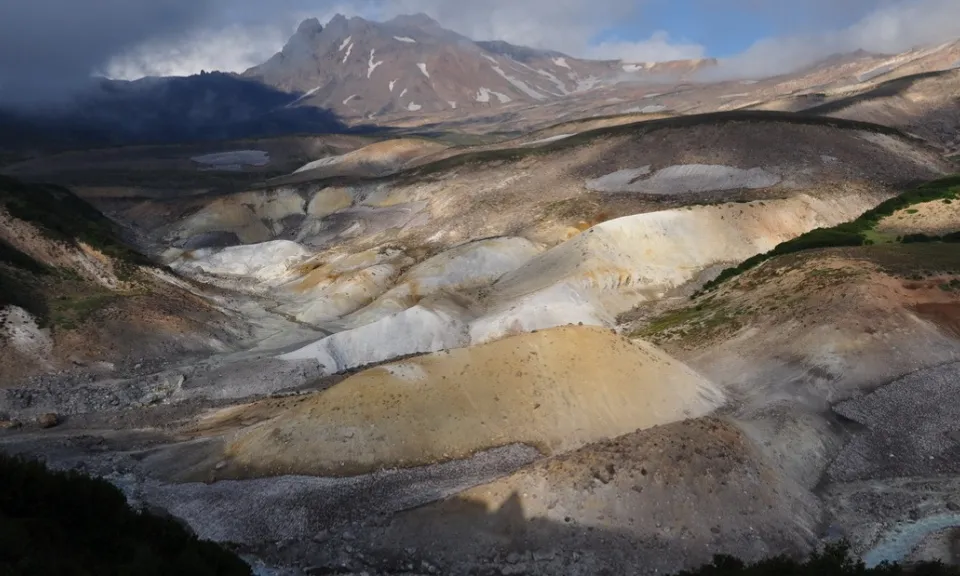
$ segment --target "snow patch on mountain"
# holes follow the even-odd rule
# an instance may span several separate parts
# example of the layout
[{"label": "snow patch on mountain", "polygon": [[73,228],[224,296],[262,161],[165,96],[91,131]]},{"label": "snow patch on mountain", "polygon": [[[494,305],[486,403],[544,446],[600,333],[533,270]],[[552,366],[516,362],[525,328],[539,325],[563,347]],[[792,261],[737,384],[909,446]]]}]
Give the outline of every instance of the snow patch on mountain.
[{"label": "snow patch on mountain", "polygon": [[376,50],[372,49],[369,56],[368,65],[368,69],[367,78],[369,79],[372,75],[376,68],[383,64],[383,61],[375,61],[374,59]]},{"label": "snow patch on mountain", "polygon": [[557,66],[569,69],[571,69],[565,58],[561,57],[558,57],[553,59],[553,63]]},{"label": "snow patch on mountain", "polygon": [[427,70],[426,63],[417,63],[418,68],[419,68],[423,75],[427,77],[428,78],[430,78],[430,74]]},{"label": "snow patch on mountain", "polygon": [[342,61],[343,64],[345,64],[350,56],[354,45],[351,42],[347,47],[346,53]]},{"label": "snow patch on mountain", "polygon": [[422,109],[422,106],[419,105],[413,102],[412,102],[408,104],[407,109],[407,110],[412,111],[418,111]]},{"label": "snow patch on mountain", "polygon": [[562,95],[568,95],[569,91],[563,81],[558,78],[553,74],[549,72],[544,70],[539,69],[535,71],[542,76],[546,77],[549,81],[556,85],[558,90],[560,91]]},{"label": "snow patch on mountain", "polygon": [[416,43],[416,40],[408,37],[404,37],[394,36],[394,39],[400,42],[409,43]]},{"label": "snow patch on mountain", "polygon": [[521,80],[507,74],[500,66],[495,64],[492,67],[496,73],[502,77],[520,91],[536,100],[543,100],[547,97],[538,92]]},{"label": "snow patch on mountain", "polygon": [[350,96],[343,100],[343,105],[348,105],[350,101],[351,101],[357,97],[357,94],[354,94]]},{"label": "snow patch on mountain", "polygon": [[348,36],[342,43],[339,48],[337,52],[343,52],[343,51],[347,46],[351,44],[352,40],[352,36]]},{"label": "snow patch on mountain", "polygon": [[492,95],[496,96],[502,105],[511,101],[510,97],[506,95],[489,89],[481,86],[475,97],[476,102],[485,103],[492,101],[490,97]]},{"label": "snow patch on mountain", "polygon": [[392,93],[394,90],[394,88],[398,80],[399,79],[395,79],[389,82],[389,91]]}]

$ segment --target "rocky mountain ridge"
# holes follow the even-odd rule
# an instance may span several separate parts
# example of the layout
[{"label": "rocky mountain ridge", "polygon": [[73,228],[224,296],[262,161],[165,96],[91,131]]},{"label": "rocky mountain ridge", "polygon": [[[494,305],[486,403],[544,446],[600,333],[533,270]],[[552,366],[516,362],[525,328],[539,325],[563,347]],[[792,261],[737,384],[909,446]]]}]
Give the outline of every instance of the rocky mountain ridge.
[{"label": "rocky mountain ridge", "polygon": [[716,61],[696,60],[656,63],[630,63],[617,60],[584,60],[554,51],[517,46],[501,41],[475,41],[444,28],[425,14],[398,17],[382,23],[336,15],[325,28],[315,19],[305,20],[281,51],[266,62],[245,72],[243,76],[256,79],[278,89],[302,94],[297,104],[328,108],[345,118],[360,117],[372,119],[380,115],[402,111],[427,113],[454,110],[467,111],[550,101],[624,80],[668,75],[676,79]]}]

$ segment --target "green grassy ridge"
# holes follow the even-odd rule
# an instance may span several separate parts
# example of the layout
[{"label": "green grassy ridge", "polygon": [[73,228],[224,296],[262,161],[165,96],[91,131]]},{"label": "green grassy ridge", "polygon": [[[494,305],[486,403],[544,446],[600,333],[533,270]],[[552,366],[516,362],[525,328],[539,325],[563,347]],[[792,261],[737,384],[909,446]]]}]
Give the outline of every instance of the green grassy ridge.
[{"label": "green grassy ridge", "polygon": [[863,245],[873,242],[866,237],[880,220],[910,206],[936,200],[954,200],[960,197],[960,175],[955,175],[924,184],[890,199],[867,211],[855,220],[829,228],[819,228],[777,245],[774,249],[747,259],[738,265],[724,270],[713,280],[707,283],[693,295],[694,298],[704,293],[714,290],[725,282],[761,264],[774,257],[812,249]]},{"label": "green grassy ridge", "polygon": [[42,463],[0,454],[0,574],[7,576],[57,575],[62,576],[167,576],[250,576],[250,567],[231,552],[214,543],[200,540],[188,531],[175,519],[132,510],[119,490],[108,482],[73,472],[50,471]]}]

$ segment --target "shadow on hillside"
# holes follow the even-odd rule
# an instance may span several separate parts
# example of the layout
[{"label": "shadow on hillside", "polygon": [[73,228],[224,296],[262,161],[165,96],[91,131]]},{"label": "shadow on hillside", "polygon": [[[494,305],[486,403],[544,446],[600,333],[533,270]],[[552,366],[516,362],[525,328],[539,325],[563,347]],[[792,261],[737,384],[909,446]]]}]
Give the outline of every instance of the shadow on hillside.
[{"label": "shadow on hillside", "polygon": [[55,108],[31,109],[0,109],[0,150],[34,149],[49,152],[80,148],[132,145],[204,142],[298,134],[371,133],[381,130],[371,125],[347,126],[332,110],[294,105],[300,95],[288,93],[247,78],[221,73],[203,73],[190,77],[146,78],[130,82],[103,79],[69,104]]},{"label": "shadow on hillside", "polygon": [[[332,574],[343,568],[345,557],[353,557],[348,562],[353,570],[373,569],[391,573],[405,573],[409,564],[437,566],[441,574],[537,574],[541,575],[596,574],[667,574],[709,563],[716,554],[733,554],[745,560],[758,560],[780,554],[801,558],[808,552],[793,545],[768,539],[766,543],[746,527],[739,533],[715,534],[707,541],[698,538],[682,524],[697,520],[678,518],[673,525],[660,527],[648,519],[637,518],[638,524],[650,524],[635,532],[620,529],[580,525],[570,518],[560,521],[526,517],[520,494],[514,493],[496,510],[488,510],[484,503],[457,498],[401,514],[390,521],[384,535],[368,538],[358,533],[343,541],[335,538],[320,546],[308,543],[284,551],[282,555],[287,562],[294,558],[311,566],[310,574]],[[358,536],[370,543],[362,562],[349,552],[358,544],[352,539]]]},{"label": "shadow on hillside", "polygon": [[805,109],[803,113],[824,115],[837,112],[856,104],[876,99],[896,97],[907,91],[917,83],[923,80],[960,75],[960,70],[940,70],[911,75],[886,81],[867,91],[844,98]]}]

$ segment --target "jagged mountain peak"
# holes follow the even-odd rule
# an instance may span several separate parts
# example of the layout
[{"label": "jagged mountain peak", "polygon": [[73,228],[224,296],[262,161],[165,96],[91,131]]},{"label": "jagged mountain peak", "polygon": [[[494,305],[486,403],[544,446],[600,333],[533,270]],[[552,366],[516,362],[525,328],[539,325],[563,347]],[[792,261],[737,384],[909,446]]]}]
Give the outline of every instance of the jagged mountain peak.
[{"label": "jagged mountain peak", "polygon": [[[586,91],[622,80],[624,70],[620,61],[595,61],[578,59],[555,51],[516,45],[497,40],[477,42],[445,28],[425,13],[399,16],[385,22],[376,22],[356,17],[335,16],[322,28],[317,21],[306,20],[281,52],[263,64],[247,71],[245,75],[285,91],[302,95],[295,105],[330,108],[343,117],[372,119],[382,115],[446,112],[458,113],[475,109],[539,103]],[[648,74],[645,68],[636,67],[637,75]]]},{"label": "jagged mountain peak", "polygon": [[309,18],[302,21],[298,27],[295,35],[302,36],[310,36],[310,37],[318,35],[323,31],[323,27],[317,18]]}]

